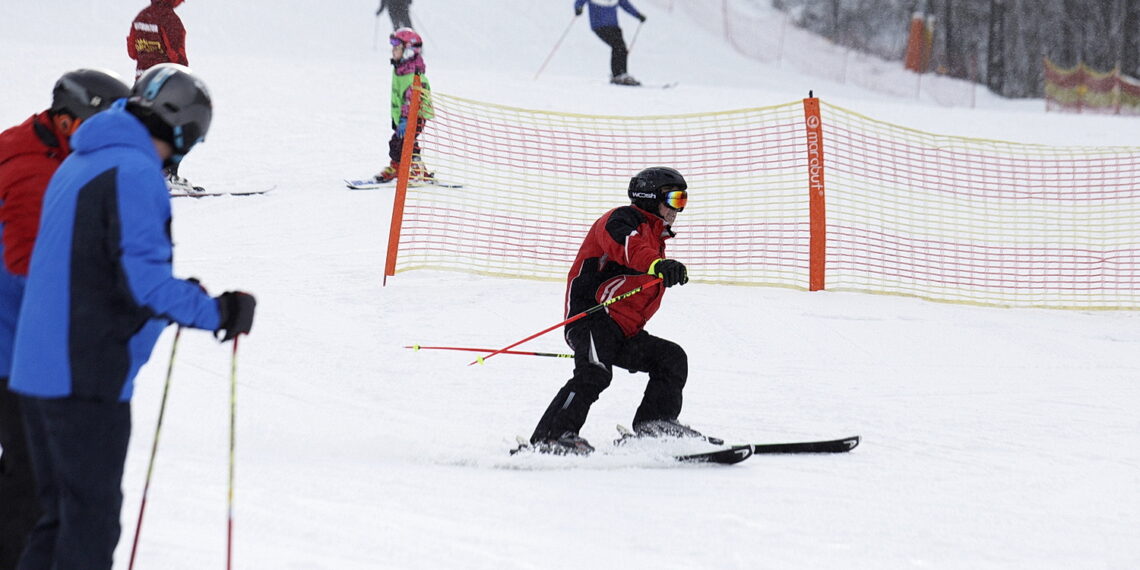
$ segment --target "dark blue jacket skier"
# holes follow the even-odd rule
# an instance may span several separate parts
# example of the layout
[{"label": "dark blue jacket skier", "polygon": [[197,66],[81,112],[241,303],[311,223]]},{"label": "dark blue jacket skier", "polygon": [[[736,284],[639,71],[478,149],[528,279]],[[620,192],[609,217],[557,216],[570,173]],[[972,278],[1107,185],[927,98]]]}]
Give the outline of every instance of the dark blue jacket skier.
[{"label": "dark blue jacket skier", "polygon": [[42,222],[31,262],[16,340],[10,390],[24,395],[42,398],[75,397],[106,402],[130,400],[135,376],[148,357],[161,331],[172,321],[194,328],[217,330],[221,323],[218,303],[195,283],[172,276],[171,210],[169,193],[162,175],[162,162],[145,125],[124,109],[125,100],[120,100],[109,111],[91,117],[72,137],[73,153],[56,172],[44,197]]},{"label": "dark blue jacket skier", "polygon": [[131,431],[131,401],[136,374],[149,357],[162,328],[173,322],[190,327],[225,332],[224,342],[251,330],[256,302],[252,295],[234,290],[211,299],[197,283],[172,276],[171,205],[161,167],[175,164],[206,136],[212,116],[212,102],[205,84],[185,66],[166,63],[149,68],[133,86],[129,98],[116,101],[110,109],[86,119],[71,138],[72,152],[54,173],[44,196],[39,230],[32,253],[16,335],[10,390],[19,394],[41,514],[21,555],[19,568],[76,568],[110,570],[121,530],[122,478]]},{"label": "dark blue jacket skier", "polygon": [[628,52],[618,20],[617,7],[621,8],[642,22],[647,19],[627,0],[575,0],[574,8],[575,14],[580,15],[585,5],[589,3],[590,21],[591,27],[595,34],[611,48],[611,83],[619,85],[639,86],[639,82],[627,73]]},{"label": "dark blue jacket skier", "polygon": [[576,0],[574,5],[576,13],[580,13],[588,2],[591,28],[595,30],[605,27],[618,27],[617,7],[621,8],[637,19],[644,21],[645,17],[627,0]]}]

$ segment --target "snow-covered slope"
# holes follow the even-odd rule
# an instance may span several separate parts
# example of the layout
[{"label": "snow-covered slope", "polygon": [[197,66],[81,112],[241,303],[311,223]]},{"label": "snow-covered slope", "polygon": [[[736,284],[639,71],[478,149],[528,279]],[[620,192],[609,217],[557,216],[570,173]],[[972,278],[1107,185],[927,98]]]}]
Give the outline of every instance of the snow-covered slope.
[{"label": "snow-covered slope", "polygon": [[[177,269],[219,291],[241,286],[260,301],[254,334],[242,342],[239,356],[235,563],[240,568],[881,568],[1137,567],[1140,561],[1134,530],[1140,523],[1139,336],[1137,314],[981,309],[895,298],[692,284],[672,291],[650,329],[685,346],[692,370],[682,420],[732,440],[790,440],[863,434],[865,443],[849,456],[759,457],[733,468],[673,467],[646,456],[511,459],[506,453],[516,434],[526,434],[571,369],[564,360],[505,356],[468,368],[469,354],[411,352],[404,344],[500,347],[561,320],[561,285],[426,272],[403,273],[380,286],[391,194],[344,191],[339,180],[374,173],[386,160],[388,82],[385,17],[376,22],[373,0],[189,1],[179,10],[188,26],[190,61],[212,88],[218,114],[207,141],[187,159],[182,172],[196,183],[219,189],[277,186],[268,196],[175,202]],[[428,43],[428,72],[437,91],[508,105],[600,114],[659,114],[770,105],[802,98],[810,88],[829,101],[883,120],[940,133],[1054,144],[1140,144],[1135,120],[1045,115],[1039,102],[992,101],[973,111],[926,107],[751,62],[680,16],[651,3],[629,67],[643,81],[682,81],[675,90],[636,90],[606,86],[608,52],[580,18],[540,79],[532,78],[572,18],[571,0],[419,0],[412,13]],[[229,351],[202,332],[182,336],[138,560],[140,568],[192,569],[221,566],[225,553]],[[128,23],[143,2],[45,1],[0,3],[0,125],[12,125],[46,106],[55,77],[74,67],[99,66],[133,74],[123,46]],[[138,380],[118,566],[125,569],[170,349],[171,330]],[[582,435],[602,445],[632,418],[645,377],[620,373],[592,411]],[[563,351],[554,332],[527,345],[535,350]]]}]

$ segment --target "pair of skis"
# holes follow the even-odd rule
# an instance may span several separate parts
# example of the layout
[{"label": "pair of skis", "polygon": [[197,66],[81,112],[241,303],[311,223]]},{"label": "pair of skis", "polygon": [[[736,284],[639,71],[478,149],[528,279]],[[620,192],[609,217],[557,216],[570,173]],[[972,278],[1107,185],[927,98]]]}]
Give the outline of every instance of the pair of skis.
[{"label": "pair of skis", "polygon": [[185,197],[196,198],[222,196],[242,196],[263,195],[274,189],[272,187],[262,190],[222,192],[213,192],[202,189],[199,191],[172,191],[169,195],[173,198]]},{"label": "pair of skis", "polygon": [[[384,182],[379,182],[374,178],[353,180],[346,179],[345,182],[348,189],[357,190],[370,190],[393,186],[392,181]],[[413,187],[434,186],[444,188],[463,188],[462,184],[449,183],[439,181],[432,179],[420,180],[410,182],[409,186]]]},{"label": "pair of skis", "polygon": [[[673,456],[676,461],[682,463],[704,463],[729,465],[739,463],[755,455],[762,454],[846,453],[850,451],[860,444],[861,436],[857,435],[839,439],[802,442],[770,443],[731,445],[726,448],[707,452]],[[525,438],[518,437],[519,446],[511,451],[512,456],[521,452],[538,452]],[[619,442],[635,436],[622,426],[617,427],[622,436]],[[723,444],[722,439],[706,437],[705,440],[716,444]]]}]

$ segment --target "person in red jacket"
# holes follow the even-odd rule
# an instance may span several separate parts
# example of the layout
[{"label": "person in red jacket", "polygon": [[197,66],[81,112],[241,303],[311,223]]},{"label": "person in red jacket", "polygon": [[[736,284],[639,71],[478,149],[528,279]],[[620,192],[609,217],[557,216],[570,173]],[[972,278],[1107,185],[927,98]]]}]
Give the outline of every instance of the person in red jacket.
[{"label": "person in red jacket", "polygon": [[64,74],[55,84],[51,108],[33,116],[22,123],[0,133],[0,276],[0,448],[4,449],[0,463],[0,505],[4,506],[4,516],[0,517],[0,570],[15,568],[27,536],[38,515],[35,488],[18,399],[8,388],[14,338],[30,257],[38,231],[43,196],[53,174],[70,151],[69,138],[87,118],[129,94],[129,89],[117,75],[101,70],[81,69]]},{"label": "person in red jacket", "polygon": [[[182,21],[174,11],[185,0],[151,0],[151,4],[138,13],[132,23],[130,32],[127,38],[128,55],[136,62],[136,80],[147,70],[155,65],[163,63],[175,63],[185,66],[189,66],[185,45],[186,32]],[[173,193],[188,194],[202,192],[203,188],[195,186],[178,173],[179,163],[165,168],[168,189]]]},{"label": "person in red jacket", "polygon": [[185,42],[186,33],[182,21],[174,11],[185,0],[151,0],[151,4],[138,13],[132,23],[130,32],[127,38],[127,48],[130,58],[136,61],[136,80],[149,68],[160,63],[177,63],[185,66],[189,65],[186,53]]},{"label": "person in red jacket", "polygon": [[587,234],[568,275],[566,298],[567,318],[642,286],[644,290],[566,326],[565,340],[574,351],[573,377],[559,390],[538,423],[530,440],[536,451],[557,454],[588,454],[594,449],[579,433],[591,406],[611,382],[613,366],[649,374],[648,384],[632,422],[635,435],[657,437],[703,437],[700,433],[678,422],[687,375],[687,353],[677,344],[650,334],[643,329],[659,307],[666,288],[689,282],[685,265],[665,256],[665,242],[675,235],[670,227],[687,203],[687,183],[677,170],[665,167],[646,168],[632,178],[627,192],[632,204],[612,209],[596,221]]}]

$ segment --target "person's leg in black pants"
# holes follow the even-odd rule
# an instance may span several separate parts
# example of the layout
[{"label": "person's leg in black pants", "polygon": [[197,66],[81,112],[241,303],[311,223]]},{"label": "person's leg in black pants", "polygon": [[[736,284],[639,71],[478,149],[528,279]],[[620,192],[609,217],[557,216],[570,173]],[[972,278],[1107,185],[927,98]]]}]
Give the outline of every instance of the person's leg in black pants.
[{"label": "person's leg in black pants", "polygon": [[29,570],[63,568],[110,569],[121,530],[119,518],[122,504],[121,482],[131,429],[130,406],[128,402],[101,402],[73,399],[44,399],[24,397],[22,403],[42,514],[31,535],[19,568]]},{"label": "person's leg in black pants", "polygon": [[0,503],[2,510],[0,517],[0,570],[11,570],[15,568],[30,532],[37,520],[39,511],[32,468],[18,395],[8,391],[8,378],[0,378],[0,447],[2,451],[0,458]]},{"label": "person's leg in black pants", "polygon": [[623,37],[621,28],[616,26],[608,26],[593,30],[605,43],[611,47],[611,77],[617,77],[626,74],[628,53]]}]

